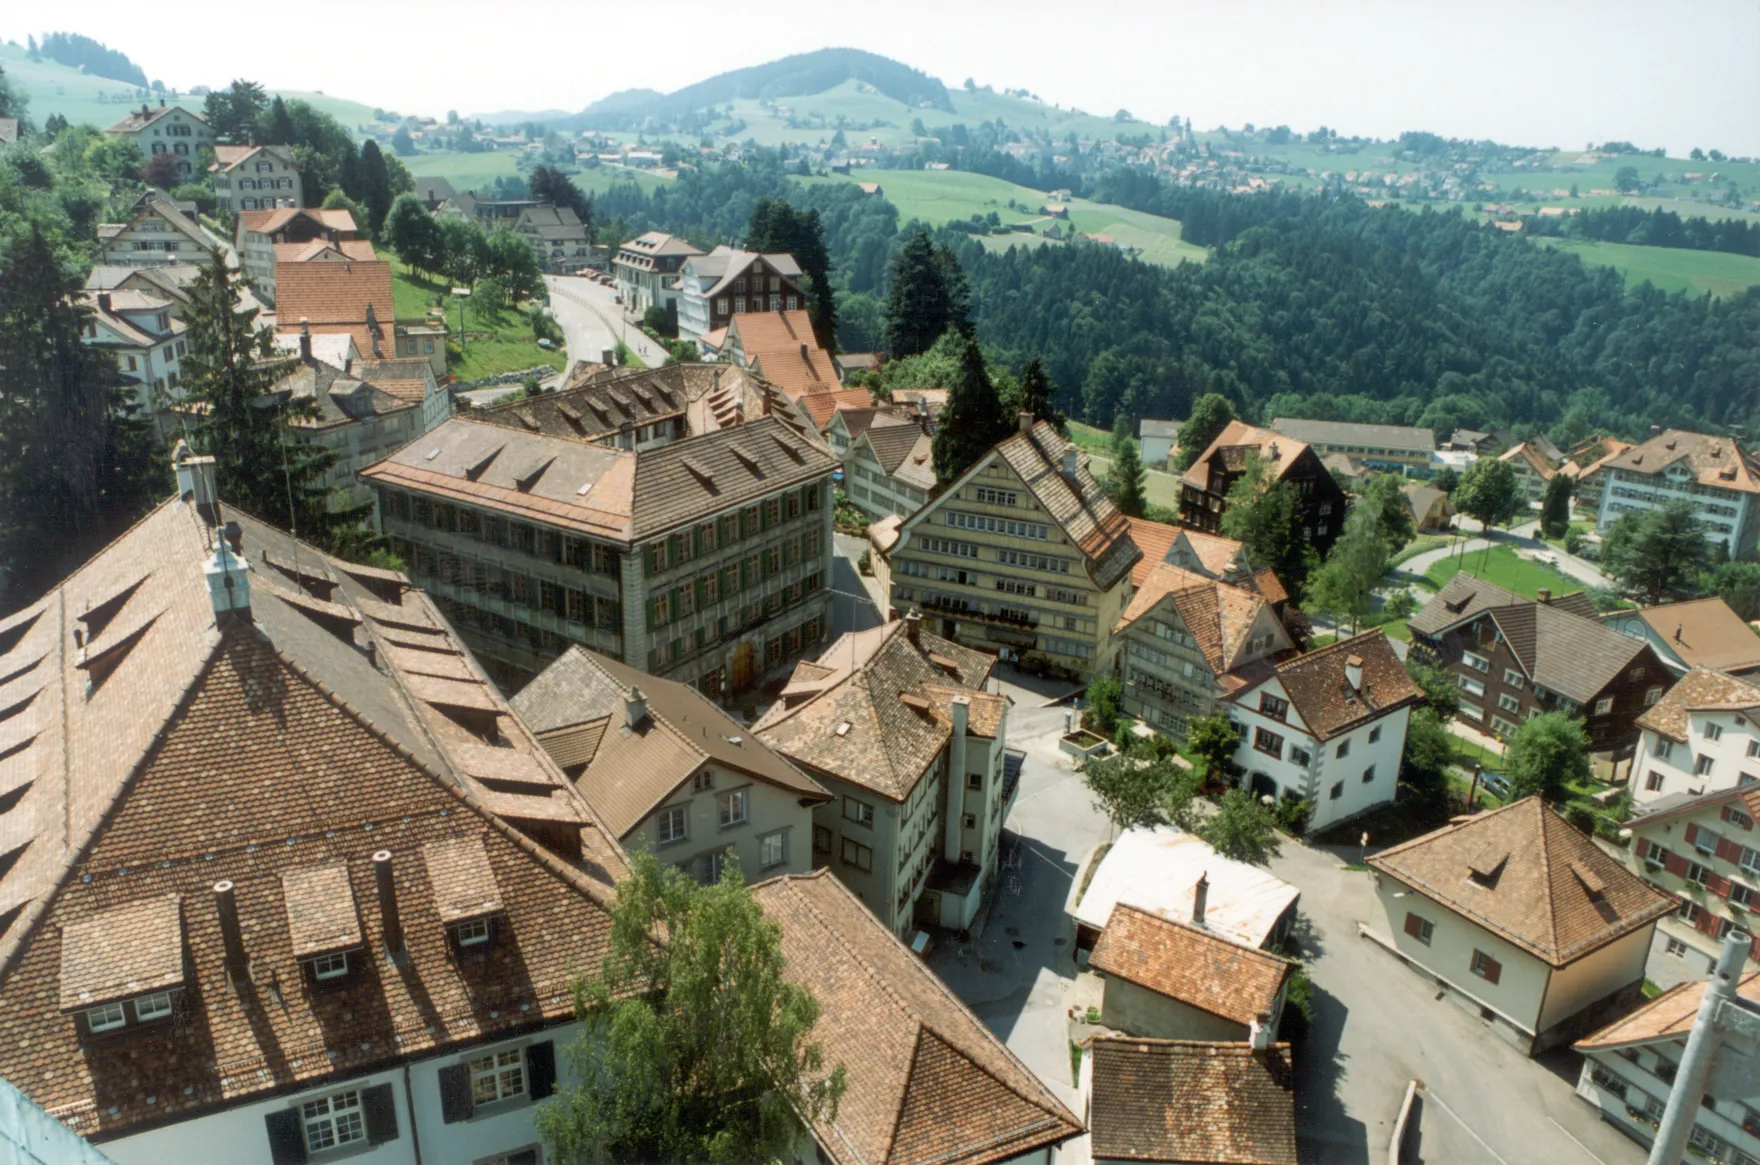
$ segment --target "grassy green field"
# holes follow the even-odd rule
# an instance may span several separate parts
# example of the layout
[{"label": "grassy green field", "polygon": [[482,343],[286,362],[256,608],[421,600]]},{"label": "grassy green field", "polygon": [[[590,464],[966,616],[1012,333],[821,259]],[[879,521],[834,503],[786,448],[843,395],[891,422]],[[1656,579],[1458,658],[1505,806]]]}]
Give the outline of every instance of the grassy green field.
[{"label": "grassy green field", "polygon": [[[511,178],[521,176],[517,163],[522,154],[514,149],[471,153],[448,151],[421,152],[402,158],[404,164],[416,177],[444,177],[459,191],[489,187],[497,177]],[[582,191],[591,194],[605,191],[615,182],[633,180],[646,191],[667,181],[648,172],[621,167],[598,166],[581,170],[571,177]]]},{"label": "grassy green field", "polygon": [[[1037,227],[1047,227],[1057,220],[1039,213],[1047,200],[1042,192],[984,175],[958,171],[866,171],[848,176],[796,179],[806,183],[847,182],[877,182],[885,198],[899,208],[902,221],[917,219],[934,225],[996,213],[1003,224],[1029,223]],[[1069,203],[1069,224],[1084,234],[1110,236],[1118,246],[1135,249],[1144,261],[1165,266],[1206,259],[1207,249],[1184,242],[1178,220],[1076,198]],[[985,245],[992,249],[1046,242],[1039,235],[981,236]]]},{"label": "grassy green field", "polygon": [[1727,296],[1739,294],[1750,286],[1760,285],[1760,258],[1727,253],[1582,240],[1539,238],[1538,243],[1577,253],[1585,263],[1611,266],[1621,271],[1630,286],[1649,281],[1661,290]]},{"label": "grassy green field", "polygon": [[439,297],[444,297],[447,324],[456,333],[449,346],[449,372],[463,382],[544,365],[562,370],[567,358],[562,350],[546,351],[538,347],[529,322],[522,313],[511,309],[492,314],[479,308],[475,300],[467,299],[463,315],[463,345],[456,334],[460,320],[457,301],[446,295],[447,287],[440,282],[418,276],[388,251],[381,253],[392,262],[395,308],[398,318],[424,317]]},{"label": "grassy green field", "polygon": [[[1180,489],[1179,478],[1174,475],[1152,470],[1145,470],[1145,497],[1150,504],[1177,511],[1179,506]],[[1089,460],[1091,473],[1103,482],[1111,471],[1111,458],[1090,454]]]},{"label": "grassy green field", "polygon": [[[105,129],[125,116],[131,107],[138,108],[140,101],[137,88],[125,82],[91,76],[49,60],[30,61],[21,46],[0,44],[0,64],[9,79],[28,99],[28,115],[39,129],[50,115],[58,113],[74,123],[86,123]],[[199,109],[202,103],[201,97],[185,97],[179,103]]]},{"label": "grassy green field", "polygon": [[1426,571],[1425,578],[1439,589],[1462,570],[1483,580],[1533,599],[1540,589],[1548,589],[1556,596],[1583,590],[1584,584],[1544,565],[1521,558],[1509,546],[1496,546],[1486,550],[1469,551],[1464,557],[1446,557]]}]

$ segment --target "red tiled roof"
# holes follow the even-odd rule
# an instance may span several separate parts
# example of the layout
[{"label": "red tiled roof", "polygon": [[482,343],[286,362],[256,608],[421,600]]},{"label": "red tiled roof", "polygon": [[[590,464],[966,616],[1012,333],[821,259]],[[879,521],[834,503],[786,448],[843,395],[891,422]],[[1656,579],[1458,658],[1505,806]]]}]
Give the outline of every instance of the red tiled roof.
[{"label": "red tiled roof", "polygon": [[[350,334],[363,357],[394,352],[395,303],[390,263],[383,261],[366,262],[324,262],[277,264],[276,279],[277,324],[280,332],[296,332],[305,324],[316,334]],[[373,322],[367,323],[370,306]]]},{"label": "red tiled roof", "polygon": [[1232,940],[1200,926],[1163,917],[1121,902],[1115,907],[1092,953],[1091,965],[1103,974],[1125,979],[1177,1001],[1245,1026],[1266,1015],[1273,1024],[1276,1001],[1295,964],[1288,960]]}]

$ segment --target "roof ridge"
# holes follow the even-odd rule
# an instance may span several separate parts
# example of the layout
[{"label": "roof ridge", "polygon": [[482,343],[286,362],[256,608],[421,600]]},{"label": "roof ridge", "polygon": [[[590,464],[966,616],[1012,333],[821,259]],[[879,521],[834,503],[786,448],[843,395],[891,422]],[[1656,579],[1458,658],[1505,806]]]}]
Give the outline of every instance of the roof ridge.
[{"label": "roof ridge", "polygon": [[1261,947],[1256,947],[1218,932],[1208,927],[1184,920],[1163,915],[1128,902],[1120,900],[1114,904],[1114,911],[1126,909],[1152,921],[1176,927],[1240,950],[1250,957],[1259,957],[1267,961],[1293,967],[1302,965],[1300,960],[1290,958]]},{"label": "roof ridge", "polygon": [[[1547,934],[1548,944],[1555,953],[1562,953],[1563,949],[1559,938],[1558,895],[1554,892],[1551,856],[1552,839],[1551,832],[1553,824],[1549,819],[1558,815],[1548,812],[1544,801],[1536,796],[1534,800],[1540,823],[1540,842],[1538,859],[1541,866],[1541,882],[1545,889],[1545,898],[1547,917]],[[1563,819],[1559,816],[1558,821],[1563,825]]]}]

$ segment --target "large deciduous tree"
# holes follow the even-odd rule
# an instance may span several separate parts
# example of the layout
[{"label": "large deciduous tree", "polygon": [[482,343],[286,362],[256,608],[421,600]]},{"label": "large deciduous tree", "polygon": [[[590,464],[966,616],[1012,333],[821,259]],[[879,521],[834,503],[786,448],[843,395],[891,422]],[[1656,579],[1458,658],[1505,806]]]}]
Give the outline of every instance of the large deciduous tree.
[{"label": "large deciduous tree", "polygon": [[1280,854],[1280,843],[1272,811],[1248,791],[1240,788],[1230,788],[1223,793],[1217,804],[1217,811],[1198,825],[1197,834],[1222,856],[1251,865],[1265,865]]},{"label": "large deciduous tree", "polygon": [[1271,568],[1292,596],[1302,594],[1312,563],[1310,548],[1300,535],[1301,512],[1299,495],[1287,481],[1272,482],[1269,463],[1250,451],[1245,470],[1230,489],[1221,523],[1222,534],[1241,543],[1248,564],[1255,570]]},{"label": "large deciduous tree", "polygon": [[1590,741],[1581,721],[1561,712],[1549,712],[1524,721],[1506,743],[1505,760],[1510,800],[1537,794],[1549,800],[1561,799],[1568,791],[1568,784],[1586,784],[1591,774],[1589,755]]},{"label": "large deciduous tree", "polygon": [[1493,457],[1481,457],[1468,468],[1451,497],[1457,509],[1482,523],[1487,534],[1495,527],[1506,526],[1525,508],[1524,497],[1512,467],[1508,463]]},{"label": "large deciduous tree", "polygon": [[1410,541],[1414,533],[1414,521],[1411,509],[1403,489],[1403,479],[1397,475],[1383,473],[1372,476],[1363,489],[1361,497],[1353,504],[1352,512],[1364,508],[1372,513],[1376,529],[1389,555],[1395,554]]},{"label": "large deciduous tree", "polygon": [[1333,546],[1324,562],[1308,581],[1306,596],[1309,606],[1328,612],[1337,623],[1349,616],[1354,631],[1373,606],[1373,589],[1387,569],[1388,551],[1379,529],[1376,510],[1360,504],[1349,512],[1342,535]]},{"label": "large deciduous tree", "polygon": [[976,340],[967,338],[961,353],[958,373],[950,386],[948,400],[933,438],[933,467],[938,482],[944,486],[968,468],[1007,434],[1009,427],[1002,413],[1001,403]]},{"label": "large deciduous tree", "polygon": [[802,1133],[802,1115],[819,1122],[833,1118],[846,1084],[842,1065],[827,1071],[821,1047],[810,1038],[820,1010],[811,993],[786,977],[779,929],[762,911],[731,861],[718,882],[704,887],[641,851],[612,906],[611,952],[596,975],[575,985],[575,1010],[584,1030],[567,1052],[576,1079],[536,1112],[548,1159],[573,1163],[687,1161],[732,1163],[788,1159]]},{"label": "large deciduous tree", "polygon": [[269,100],[261,84],[243,79],[235,79],[228,88],[207,93],[204,104],[204,118],[219,140],[234,144],[248,144],[256,134],[258,116],[269,108]]},{"label": "large deciduous tree", "polygon": [[420,200],[413,195],[403,195],[395,201],[386,219],[383,241],[389,245],[410,268],[430,274],[441,274],[446,262],[446,242],[442,229]]}]

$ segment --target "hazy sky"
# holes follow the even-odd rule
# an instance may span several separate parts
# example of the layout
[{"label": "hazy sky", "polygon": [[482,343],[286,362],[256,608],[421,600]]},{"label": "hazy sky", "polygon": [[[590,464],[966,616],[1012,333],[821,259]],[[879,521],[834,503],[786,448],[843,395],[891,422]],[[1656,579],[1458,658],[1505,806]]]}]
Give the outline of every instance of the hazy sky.
[{"label": "hazy sky", "polygon": [[1616,137],[1682,154],[1694,145],[1760,155],[1760,3],[1752,0],[1488,0],[1447,4],[1432,0],[1130,0],[1126,2],[899,0],[877,3],[662,0],[656,3],[552,0],[371,0],[283,9],[169,0],[150,5],[95,0],[49,5],[20,0],[0,5],[0,37],[17,40],[53,28],[85,33],[127,53],[153,77],[183,89],[246,75],[275,88],[314,89],[408,112],[578,109],[613,90],[642,86],[668,91],[726,70],[825,46],[848,45],[894,57],[956,86],[968,76],[997,87],[1026,87],[1049,101],[1104,114],[1123,107],[1150,121],[1189,115],[1196,126],[1286,123],[1302,131],[1324,123],[1344,133],[1388,137],[1407,129],[1565,149]]}]

